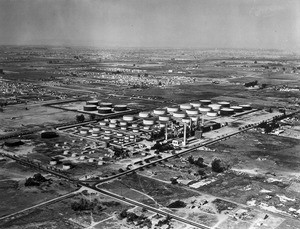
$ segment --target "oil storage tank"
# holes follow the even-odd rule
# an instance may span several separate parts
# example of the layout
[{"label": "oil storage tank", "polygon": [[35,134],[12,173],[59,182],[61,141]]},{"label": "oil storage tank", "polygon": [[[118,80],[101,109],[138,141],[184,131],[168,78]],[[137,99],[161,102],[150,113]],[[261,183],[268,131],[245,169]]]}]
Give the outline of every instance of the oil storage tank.
[{"label": "oil storage tank", "polygon": [[209,107],[214,111],[219,111],[222,107],[222,105],[221,104],[217,104],[213,103],[215,104],[209,104],[208,107]]},{"label": "oil storage tank", "polygon": [[217,103],[219,104],[224,108],[229,108],[230,106],[230,102],[224,101],[219,102]]},{"label": "oil storage tank", "polygon": [[179,108],[177,107],[167,107],[167,112],[171,114],[175,112],[179,111]]},{"label": "oil storage tank", "polygon": [[97,100],[89,100],[91,101],[86,101],[86,105],[93,105],[98,106],[99,105],[99,101]]},{"label": "oil storage tank", "polygon": [[125,111],[129,108],[126,107],[128,106],[124,104],[119,104],[114,106],[114,111],[117,112]]},{"label": "oil storage tank", "polygon": [[124,121],[130,122],[134,120],[134,116],[132,115],[124,115],[123,118]]},{"label": "oil storage tank", "polygon": [[199,107],[198,109],[201,114],[207,114],[205,113],[209,112],[213,110],[209,107]]},{"label": "oil storage tank", "polygon": [[201,103],[199,102],[191,102],[190,105],[191,105],[195,108],[198,109],[201,105]]},{"label": "oil storage tank", "polygon": [[249,104],[243,104],[245,105],[240,105],[238,106],[242,107],[244,111],[247,111],[252,109],[251,105]]},{"label": "oil storage tank", "polygon": [[174,118],[185,118],[186,117],[186,113],[182,111],[177,111],[179,112],[174,112],[173,115]]},{"label": "oil storage tank", "polygon": [[221,108],[220,113],[221,116],[229,116],[234,114],[234,109],[228,108]]},{"label": "oil storage tank", "polygon": [[143,125],[150,125],[148,126],[153,125],[155,124],[155,119],[151,118],[147,118],[143,119]]},{"label": "oil storage tank", "polygon": [[98,105],[101,107],[108,107],[112,108],[113,104],[109,102],[102,102]]},{"label": "oil storage tank", "polygon": [[240,106],[232,106],[229,108],[234,109],[234,112],[237,113],[243,112],[243,108]]},{"label": "oil storage tank", "polygon": [[201,106],[209,106],[207,105],[211,104],[211,100],[200,100]]},{"label": "oil storage tank", "polygon": [[141,118],[145,118],[149,117],[149,112],[139,112],[139,117]]},{"label": "oil storage tank", "polygon": [[219,114],[215,111],[210,111],[205,114],[209,117],[217,117],[218,115]]},{"label": "oil storage tank", "polygon": [[98,113],[101,114],[107,114],[112,113],[112,108],[110,107],[98,107]]},{"label": "oil storage tank", "polygon": [[152,112],[156,115],[162,115],[166,114],[166,110],[164,109],[156,109]]},{"label": "oil storage tank", "polygon": [[181,111],[182,110],[192,109],[192,105],[190,104],[181,104],[180,107]]},{"label": "oil storage tank", "polygon": [[170,121],[170,117],[167,115],[161,115],[158,117],[159,121],[161,121],[165,122]]},{"label": "oil storage tank", "polygon": [[84,105],[83,108],[84,111],[96,111],[97,110],[97,106],[95,105]]},{"label": "oil storage tank", "polygon": [[187,115],[191,116],[198,115],[199,114],[199,110],[197,109],[187,109],[186,111]]}]

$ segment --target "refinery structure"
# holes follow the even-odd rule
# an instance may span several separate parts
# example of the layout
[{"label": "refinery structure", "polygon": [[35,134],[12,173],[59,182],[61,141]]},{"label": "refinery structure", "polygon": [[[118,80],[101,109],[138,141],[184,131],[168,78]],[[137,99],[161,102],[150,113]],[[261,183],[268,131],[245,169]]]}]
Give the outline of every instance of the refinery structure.
[{"label": "refinery structure", "polygon": [[[188,137],[196,136],[201,138],[202,134],[211,130],[218,129],[226,125],[228,117],[240,116],[251,112],[258,111],[252,109],[251,105],[239,105],[233,106],[228,102],[223,101],[214,103],[210,100],[199,100],[199,101],[159,108],[149,111],[140,111],[139,113],[122,115],[123,111],[133,111],[125,105],[114,105],[108,102],[101,102],[97,100],[87,101],[83,108],[84,111],[96,111],[103,116],[103,120],[80,127],[74,127],[72,133],[106,142],[114,145],[125,146],[132,142],[136,142],[144,139],[153,140],[157,135],[156,139],[164,139],[165,141],[181,137],[183,146],[185,146]],[[116,114],[120,117],[111,118],[111,114]]]},{"label": "refinery structure", "polygon": [[[129,158],[134,155],[131,162],[123,165],[122,170],[130,169],[133,164],[136,168],[143,161],[149,162],[161,158],[167,157],[157,151],[152,150],[155,144],[167,145],[169,149],[173,149],[172,154],[193,148],[200,147],[205,142],[239,133],[245,129],[254,128],[264,122],[268,122],[285,117],[283,113],[279,112],[274,112],[270,113],[264,110],[254,108],[249,104],[244,104],[238,105],[225,101],[213,101],[205,99],[197,101],[164,107],[161,107],[146,111],[132,109],[125,104],[121,105],[115,105],[109,102],[104,102],[97,100],[87,101],[83,108],[86,112],[91,107],[102,114],[96,119],[85,123],[59,127],[58,131],[80,138],[81,140],[86,139],[94,142],[94,146],[90,150],[79,153],[65,152],[61,161],[68,161],[71,157],[72,161],[92,163],[102,165],[114,160],[118,157],[125,158]],[[96,153],[99,148],[109,149],[107,153],[103,156]],[[128,110],[131,114],[124,114]],[[239,122],[238,126],[233,123]]]}]

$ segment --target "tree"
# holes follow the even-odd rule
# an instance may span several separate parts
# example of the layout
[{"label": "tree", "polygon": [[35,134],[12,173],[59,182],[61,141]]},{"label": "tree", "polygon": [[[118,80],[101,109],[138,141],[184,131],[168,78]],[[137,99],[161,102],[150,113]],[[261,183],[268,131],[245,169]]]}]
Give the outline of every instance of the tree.
[{"label": "tree", "polygon": [[206,174],[204,170],[205,169],[199,169],[198,172],[199,175],[202,176],[206,176]]},{"label": "tree", "polygon": [[213,159],[213,160],[211,164],[212,171],[219,173],[224,172],[226,170],[226,166],[222,162],[220,159],[217,158]]},{"label": "tree", "polygon": [[186,206],[186,203],[182,201],[178,200],[174,202],[173,202],[166,207],[171,208],[182,208]]},{"label": "tree", "polygon": [[198,166],[199,167],[205,167],[204,163],[204,159],[201,157],[200,157],[196,160],[194,160],[194,164]]},{"label": "tree", "polygon": [[76,118],[77,122],[84,122],[85,118],[83,114],[79,115],[76,115]]},{"label": "tree", "polygon": [[194,164],[194,159],[192,155],[191,155],[187,158],[189,159],[187,159],[190,164]]}]

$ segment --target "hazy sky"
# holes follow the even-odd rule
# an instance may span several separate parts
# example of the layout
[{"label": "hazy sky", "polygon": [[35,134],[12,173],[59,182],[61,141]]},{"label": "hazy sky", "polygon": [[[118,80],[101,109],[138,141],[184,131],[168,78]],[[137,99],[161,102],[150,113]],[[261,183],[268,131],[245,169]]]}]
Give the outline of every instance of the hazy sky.
[{"label": "hazy sky", "polygon": [[189,47],[212,48],[270,48],[300,50],[300,0],[0,0],[0,44],[22,44],[38,45],[42,44],[57,45],[82,45],[136,47]]}]

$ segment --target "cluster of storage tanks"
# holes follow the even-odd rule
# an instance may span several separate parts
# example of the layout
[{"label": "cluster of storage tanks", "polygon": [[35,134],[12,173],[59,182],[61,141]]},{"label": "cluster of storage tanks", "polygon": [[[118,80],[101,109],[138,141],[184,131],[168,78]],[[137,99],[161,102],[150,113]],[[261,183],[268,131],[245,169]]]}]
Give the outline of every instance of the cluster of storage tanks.
[{"label": "cluster of storage tanks", "polygon": [[234,115],[232,114],[243,112],[252,109],[250,105],[245,105],[233,106],[228,102],[224,102],[212,103],[211,100],[201,100],[198,102],[194,102],[183,104],[176,106],[168,107],[165,109],[161,109],[159,108],[152,111],[154,112],[140,112],[139,116],[143,121],[143,125],[154,125],[157,120],[161,123],[167,122],[171,119],[181,120],[183,122],[188,123],[192,120],[194,123],[199,119],[200,115],[205,115],[208,117],[227,116]]},{"label": "cluster of storage tanks", "polygon": [[[214,103],[210,100],[202,100],[198,101],[164,108],[158,108],[151,111],[142,111],[137,115],[124,115],[120,118],[99,121],[97,126],[93,127],[83,127],[78,131],[82,136],[87,135],[95,137],[99,137],[104,140],[110,141],[116,143],[125,143],[133,141],[136,141],[136,138],[142,137],[145,132],[142,130],[150,130],[154,126],[159,125],[159,127],[165,127],[170,120],[176,120],[182,123],[190,124],[191,122],[198,123],[199,118],[204,115],[207,117],[228,116],[238,113],[250,110],[252,109],[250,105],[231,106],[230,102],[220,102]],[[115,111],[127,110],[127,105],[117,105],[113,106],[112,103],[99,103],[99,101],[88,101],[86,107],[94,106],[93,110],[98,108],[98,112],[103,114]],[[131,133],[125,134],[130,131]]]},{"label": "cluster of storage tanks", "polygon": [[108,102],[101,102],[97,100],[86,101],[86,105],[83,106],[83,110],[86,111],[98,111],[99,114],[107,114],[115,112],[119,112],[126,111],[127,109],[127,105],[123,104],[113,105],[112,103]]},{"label": "cluster of storage tanks", "polygon": [[[124,143],[135,142],[140,138],[134,134],[127,134],[120,132],[118,132],[110,128],[120,127],[124,130],[122,127],[124,127],[124,125],[120,125],[122,121],[121,121],[117,124],[116,119],[112,119],[109,121],[101,121],[99,122],[99,126],[90,127],[86,126],[80,128],[79,130],[79,134],[83,136],[87,136],[98,137],[105,141],[110,141],[116,143]],[[127,130],[127,126],[126,124],[126,128]],[[109,128],[106,127],[111,127]]]}]

